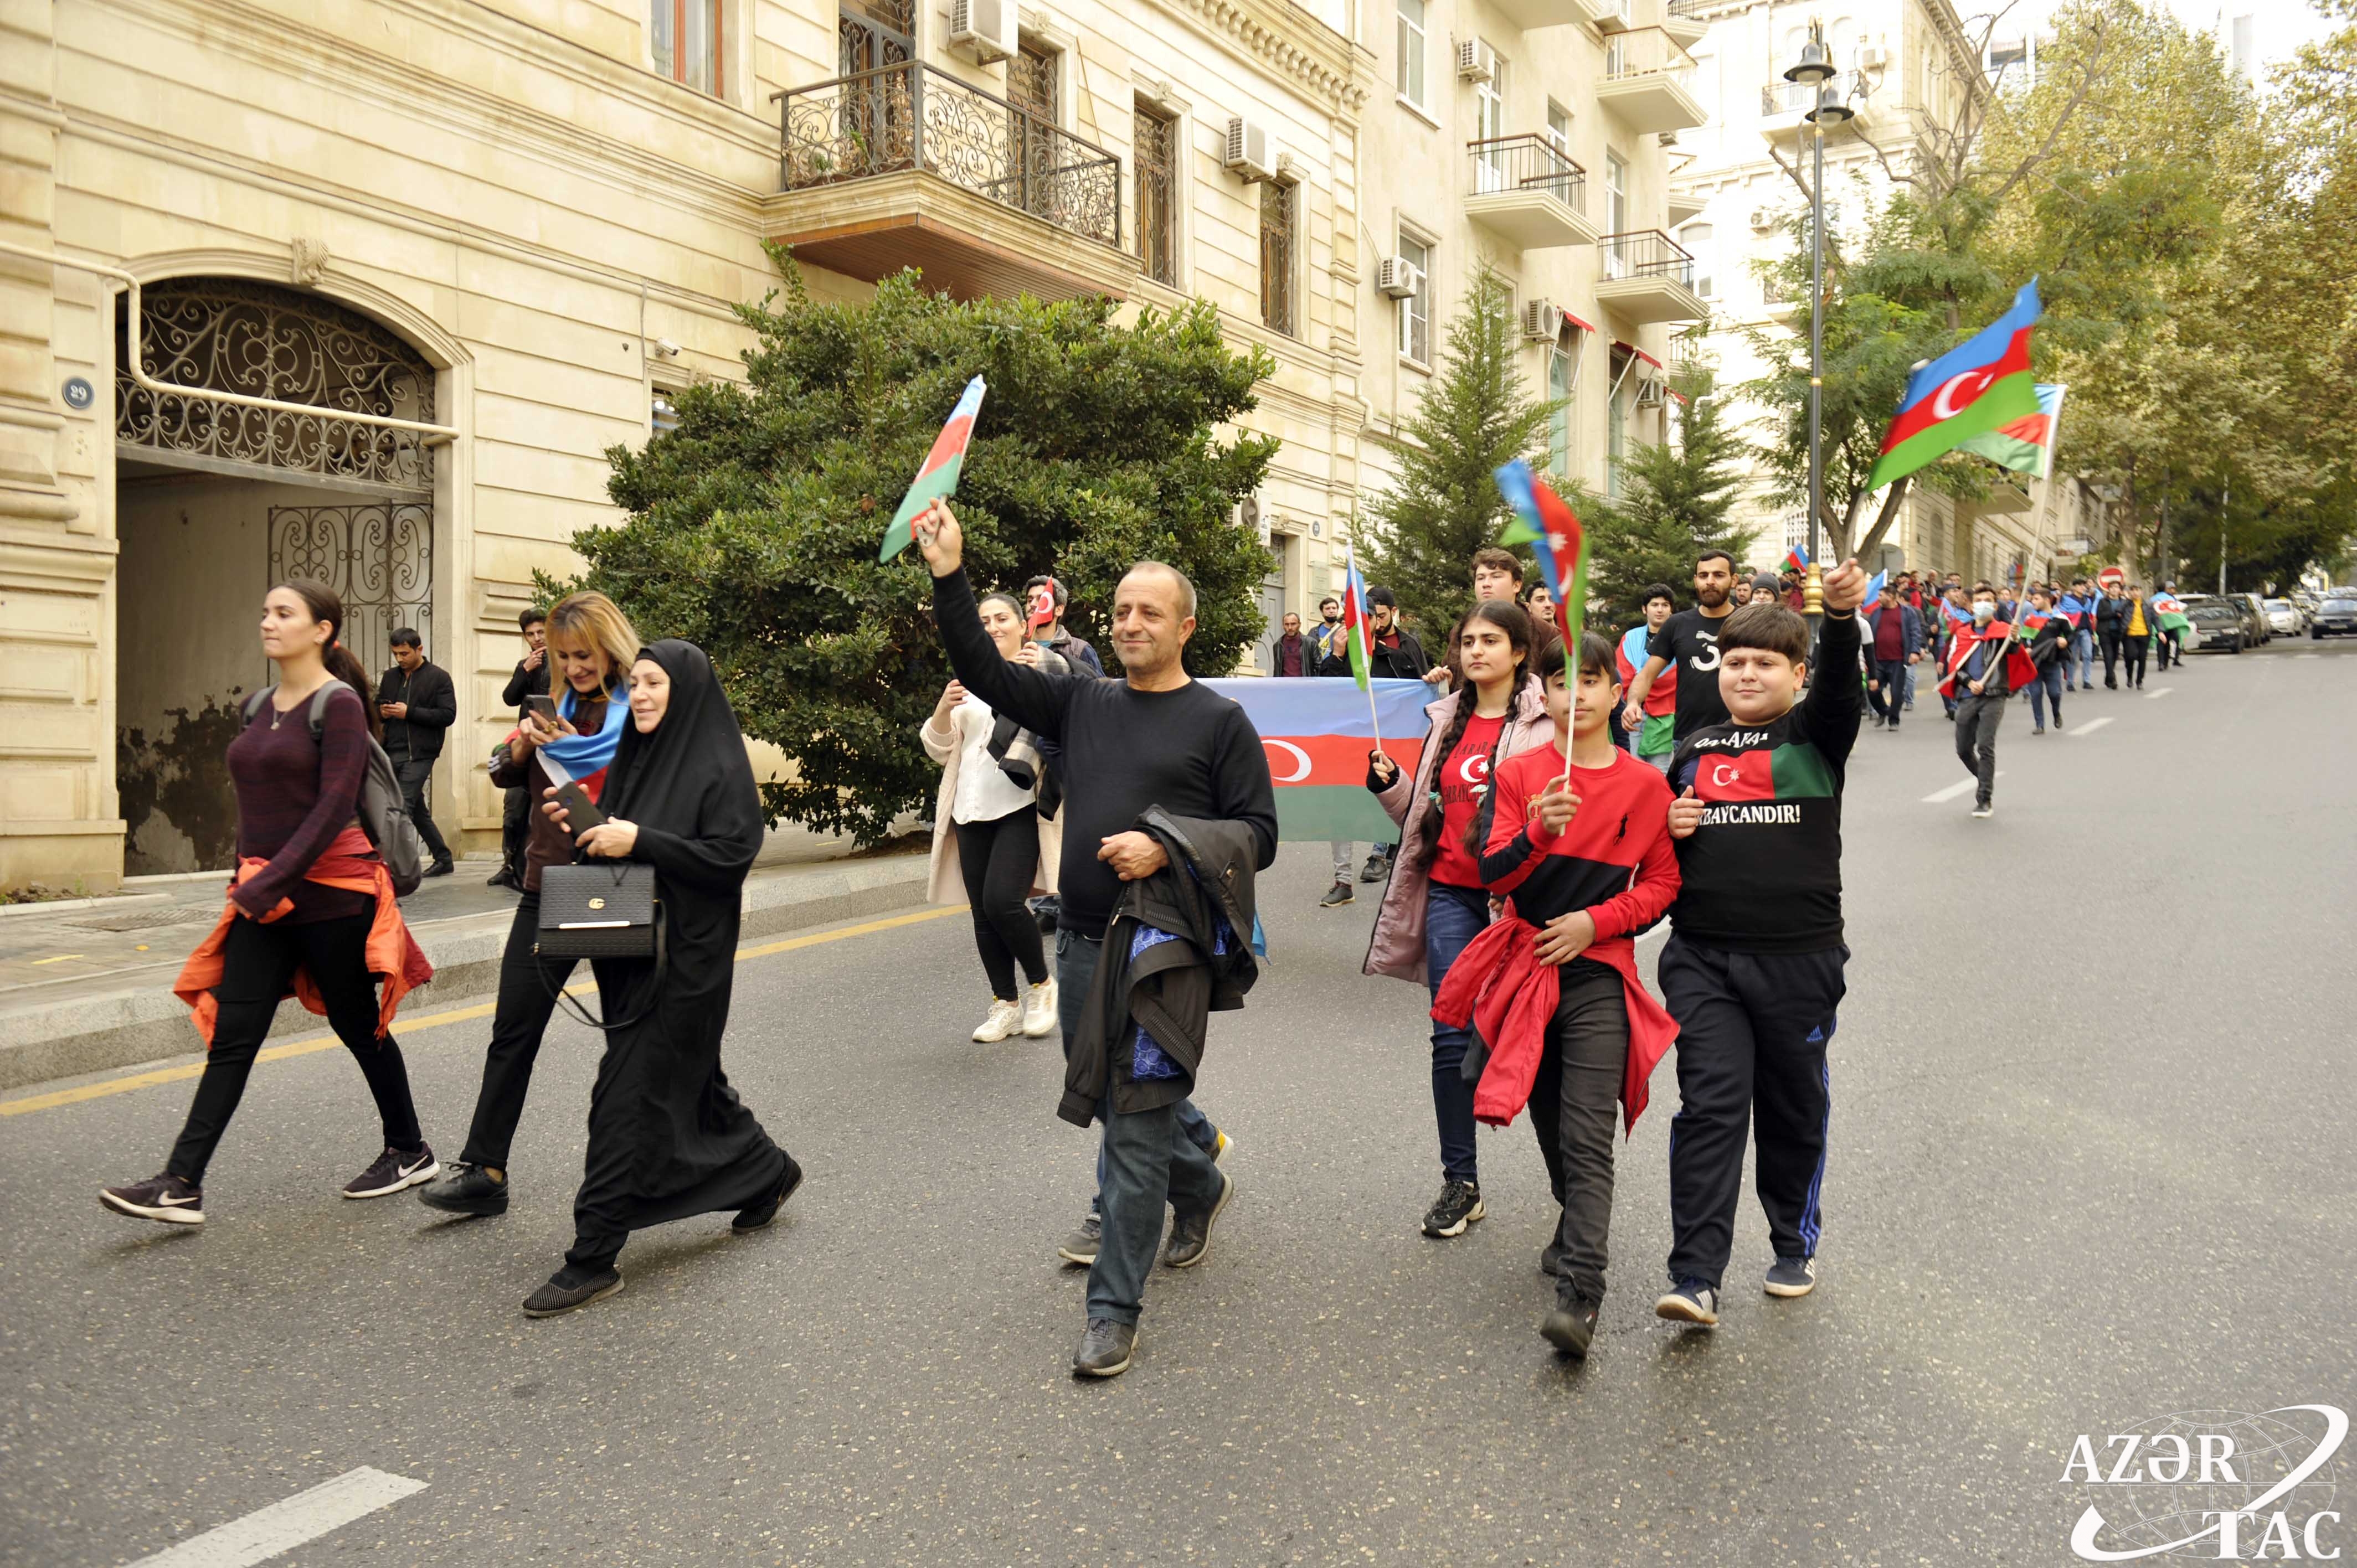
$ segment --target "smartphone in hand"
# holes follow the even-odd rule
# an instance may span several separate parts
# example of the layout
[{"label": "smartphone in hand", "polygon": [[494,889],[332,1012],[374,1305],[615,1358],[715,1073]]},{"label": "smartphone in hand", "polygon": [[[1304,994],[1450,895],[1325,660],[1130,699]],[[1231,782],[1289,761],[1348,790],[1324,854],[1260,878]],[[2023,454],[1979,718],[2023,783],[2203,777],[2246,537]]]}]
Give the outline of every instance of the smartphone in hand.
[{"label": "smartphone in hand", "polygon": [[567,831],[576,835],[591,828],[601,825],[608,820],[577,781],[569,781],[556,788],[554,799],[565,810],[567,819]]},{"label": "smartphone in hand", "polygon": [[526,700],[528,712],[542,722],[544,727],[554,730],[559,729],[563,722],[554,699],[547,694],[535,693],[528,696]]}]

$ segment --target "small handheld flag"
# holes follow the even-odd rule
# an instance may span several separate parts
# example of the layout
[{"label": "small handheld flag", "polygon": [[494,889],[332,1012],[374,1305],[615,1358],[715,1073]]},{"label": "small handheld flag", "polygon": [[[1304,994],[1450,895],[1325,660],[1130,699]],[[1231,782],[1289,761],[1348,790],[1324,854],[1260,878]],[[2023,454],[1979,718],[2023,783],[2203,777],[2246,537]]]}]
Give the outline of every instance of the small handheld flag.
[{"label": "small handheld flag", "polygon": [[1380,720],[1371,680],[1372,641],[1371,614],[1367,600],[1367,589],[1352,553],[1345,543],[1345,583],[1343,597],[1343,633],[1353,679],[1361,690],[1369,693],[1371,729],[1377,747],[1381,746]]},{"label": "small handheld flag", "polygon": [[1805,549],[1796,543],[1788,550],[1781,561],[1781,564],[1783,569],[1805,574],[1810,563],[1810,558]]},{"label": "small handheld flag", "polygon": [[1565,639],[1568,667],[1577,669],[1576,647],[1583,629],[1587,596],[1587,561],[1583,527],[1569,507],[1553,489],[1534,478],[1527,463],[1518,459],[1497,469],[1493,478],[1514,516],[1501,537],[1501,543],[1530,543],[1554,606],[1557,625]]},{"label": "small handheld flag", "polygon": [[1865,600],[1859,607],[1861,611],[1871,611],[1878,607],[1887,585],[1888,569],[1876,574],[1867,583]]},{"label": "small handheld flag", "polygon": [[1967,440],[2041,412],[2030,361],[2030,334],[2041,313],[2036,278],[2019,289],[2013,306],[1991,326],[1912,374],[1866,486],[1869,492],[1927,466]]},{"label": "small handheld flag", "polygon": [[1055,619],[1055,585],[1052,579],[1031,590],[1028,625],[1036,637],[1047,628],[1052,626]]},{"label": "small handheld flag", "polygon": [[933,502],[953,496],[985,387],[985,380],[978,375],[969,382],[895,513],[881,542],[878,562],[888,562],[911,542],[913,520]]}]

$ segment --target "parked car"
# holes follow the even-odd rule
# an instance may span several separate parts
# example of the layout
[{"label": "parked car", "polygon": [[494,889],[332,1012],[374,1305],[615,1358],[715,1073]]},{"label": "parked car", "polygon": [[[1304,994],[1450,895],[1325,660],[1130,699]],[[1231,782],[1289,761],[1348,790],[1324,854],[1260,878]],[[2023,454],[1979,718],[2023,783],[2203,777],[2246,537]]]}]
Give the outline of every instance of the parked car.
[{"label": "parked car", "polygon": [[2301,613],[2298,606],[2287,599],[2268,599],[2264,602],[2271,630],[2277,635],[2287,637],[2297,637],[2303,628]]},{"label": "parked car", "polygon": [[2310,627],[2310,639],[2319,639],[2327,636],[2357,635],[2357,595],[2336,595],[2324,599]]},{"label": "parked car", "polygon": [[2227,601],[2233,606],[2244,627],[2246,646],[2256,648],[2271,640],[2272,634],[2263,600],[2255,594],[2238,593],[2226,596]]},{"label": "parked car", "polygon": [[2199,602],[2189,602],[2186,612],[2194,630],[2191,651],[2239,653],[2251,644],[2243,618],[2233,603],[2206,597]]}]

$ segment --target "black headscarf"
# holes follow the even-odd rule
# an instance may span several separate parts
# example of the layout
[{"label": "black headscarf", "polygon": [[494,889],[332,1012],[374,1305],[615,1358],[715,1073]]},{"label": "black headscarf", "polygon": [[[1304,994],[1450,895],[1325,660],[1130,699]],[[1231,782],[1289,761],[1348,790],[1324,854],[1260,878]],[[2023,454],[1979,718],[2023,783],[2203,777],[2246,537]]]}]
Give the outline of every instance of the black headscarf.
[{"label": "black headscarf", "polygon": [[[664,639],[637,655],[660,664],[671,679],[671,693],[663,717],[652,732],[641,733],[633,716],[623,731],[600,805],[605,812],[675,839],[701,842],[699,881],[732,866],[739,882],[760,847],[763,826],[758,794],[741,731],[706,655],[693,643]],[[672,872],[669,855],[639,854]]]}]

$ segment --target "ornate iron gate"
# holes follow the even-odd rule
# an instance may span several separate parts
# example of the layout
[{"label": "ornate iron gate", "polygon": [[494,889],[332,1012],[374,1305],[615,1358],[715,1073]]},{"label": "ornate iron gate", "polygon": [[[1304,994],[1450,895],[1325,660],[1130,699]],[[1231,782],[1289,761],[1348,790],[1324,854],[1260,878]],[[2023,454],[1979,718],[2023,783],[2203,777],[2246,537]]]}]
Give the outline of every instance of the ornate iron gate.
[{"label": "ornate iron gate", "polygon": [[269,513],[270,571],[273,581],[299,575],[328,583],[343,599],[347,617],[341,640],[372,675],[390,665],[389,632],[404,625],[418,629],[430,657],[447,660],[434,638],[432,623],[432,507],[420,503],[363,502],[348,505],[271,508]]}]

